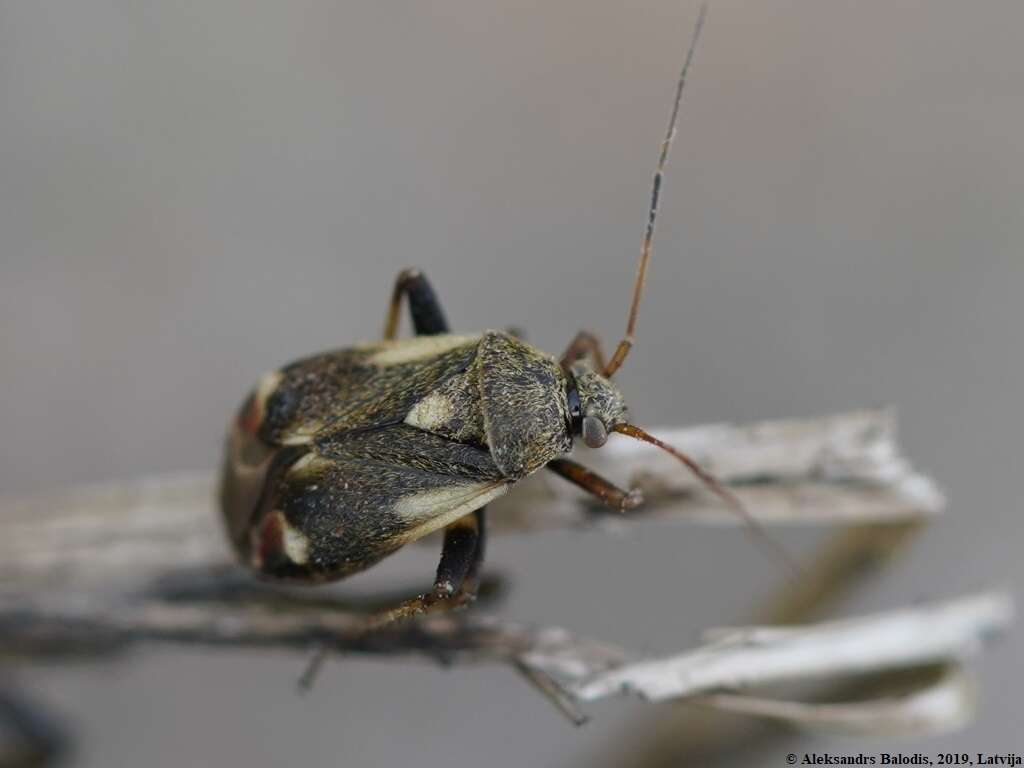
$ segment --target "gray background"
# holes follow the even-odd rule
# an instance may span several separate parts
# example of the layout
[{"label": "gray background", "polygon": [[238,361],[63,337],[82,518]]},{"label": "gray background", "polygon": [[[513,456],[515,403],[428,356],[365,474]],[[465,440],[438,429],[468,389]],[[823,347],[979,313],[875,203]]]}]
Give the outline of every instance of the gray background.
[{"label": "gray background", "polygon": [[[613,339],[622,329],[652,169],[674,77],[697,10],[692,3],[445,2],[0,3],[0,491],[9,494],[215,464],[226,417],[259,372],[309,352],[377,335],[394,272],[411,263],[428,270],[460,329],[523,325],[535,343],[556,353],[583,324]],[[687,94],[636,351],[619,379],[642,425],[801,416],[884,403],[899,405],[906,449],[952,496],[951,512],[893,569],[843,606],[854,612],[1020,581],[1018,499],[1024,218],[1023,4],[1016,2],[808,2],[714,3]],[[82,765],[572,765],[622,743],[642,704],[600,704],[590,727],[574,731],[509,671],[349,661],[330,664],[311,697],[292,695],[301,662],[285,655],[160,649],[121,665],[37,671],[27,678],[40,696],[78,724]],[[624,540],[575,534],[495,541],[489,562],[516,579],[504,611],[652,651],[684,647],[704,627],[739,620],[784,574],[735,530],[639,528]],[[983,660],[979,720],[960,734],[930,741],[879,744],[809,739],[802,746],[850,753],[865,749],[1020,750],[1021,656],[1011,638]],[[351,583],[367,591],[433,572],[433,552],[409,552]],[[786,744],[743,764],[781,765]],[[812,537],[786,534],[790,546],[807,546]]]}]

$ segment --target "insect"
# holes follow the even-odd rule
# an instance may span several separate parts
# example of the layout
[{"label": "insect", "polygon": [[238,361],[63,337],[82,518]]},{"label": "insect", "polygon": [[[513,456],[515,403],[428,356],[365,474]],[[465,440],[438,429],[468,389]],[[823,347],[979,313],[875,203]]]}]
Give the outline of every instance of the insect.
[{"label": "insect", "polygon": [[[662,177],[674,135],[683,88],[705,15],[702,9],[677,84],[667,132],[662,141],[625,335],[607,360],[595,335],[581,331],[558,360],[508,333],[490,330],[474,335],[452,335],[440,302],[426,277],[416,269],[400,272],[392,293],[382,341],[314,355],[265,375],[246,399],[230,429],[220,496],[230,539],[241,560],[263,576],[314,583],[340,579],[370,567],[406,544],[444,528],[443,549],[432,590],[371,618],[374,627],[421,612],[459,607],[474,599],[484,554],[486,505],[527,475],[545,467],[619,511],[635,508],[641,501],[639,492],[622,489],[567,457],[577,437],[593,449],[602,446],[612,431],[653,444],[677,457],[713,491],[739,509],[738,501],[693,460],[628,422],[624,398],[611,379],[630,353],[652,245]],[[407,301],[416,337],[396,339],[403,298]]]}]

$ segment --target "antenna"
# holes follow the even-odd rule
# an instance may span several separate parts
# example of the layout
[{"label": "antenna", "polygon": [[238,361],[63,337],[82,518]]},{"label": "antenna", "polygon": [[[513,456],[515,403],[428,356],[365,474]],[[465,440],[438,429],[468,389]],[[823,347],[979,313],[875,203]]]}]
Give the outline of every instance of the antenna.
[{"label": "antenna", "polygon": [[686,79],[707,14],[707,5],[702,3],[676,87],[675,96],[666,133],[661,145],[660,153],[654,176],[647,224],[642,243],[641,253],[633,289],[632,301],[629,312],[626,331],[603,371],[603,376],[610,377],[621,367],[634,343],[634,335],[638,312],[645,282],[647,268],[653,248],[653,238],[661,186],[667,161],[674,138],[682,94]]},{"label": "antenna", "polygon": [[686,466],[704,485],[725,502],[743,519],[758,542],[775,557],[779,558],[798,580],[803,574],[803,570],[794,558],[768,534],[737,497],[722,485],[717,478],[698,464],[693,458],[653,436],[637,426],[625,422],[612,426],[611,430],[657,447],[673,456]]}]

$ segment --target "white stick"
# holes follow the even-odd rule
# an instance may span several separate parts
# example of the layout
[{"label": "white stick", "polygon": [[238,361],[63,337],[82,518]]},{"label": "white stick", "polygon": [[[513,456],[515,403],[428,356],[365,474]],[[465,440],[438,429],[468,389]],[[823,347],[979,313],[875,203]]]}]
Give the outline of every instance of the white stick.
[{"label": "white stick", "polygon": [[680,655],[628,664],[569,687],[580,700],[595,700],[617,692],[635,694],[652,701],[685,697],[716,690],[739,690],[770,683],[853,674],[960,659],[977,652],[983,640],[1008,626],[1013,617],[1012,599],[1005,593],[988,593],[945,603],[904,609],[885,614],[792,628],[754,627],[714,631],[711,643]]},{"label": "white stick", "polygon": [[[709,644],[680,655],[643,661],[621,649],[553,627],[537,628],[471,613],[427,618],[366,637],[360,630],[368,606],[307,593],[302,596],[260,584],[232,564],[218,519],[211,473],[150,478],[0,504],[0,649],[9,657],[86,656],[152,640],[209,645],[307,649],[326,642],[333,649],[376,654],[416,654],[442,660],[496,661],[510,664],[576,722],[584,720],[578,704],[629,690],[650,700],[688,698],[709,706],[799,722],[852,722],[861,712],[743,697],[728,692],[772,682],[817,679],[960,660],[976,650],[983,639],[1009,624],[1013,610],[1007,595],[996,593],[878,616],[793,628],[750,628],[717,633]],[[888,411],[863,411],[821,419],[655,431],[719,475],[762,523],[787,522],[843,523],[910,522],[940,511],[945,501],[930,480],[913,472],[896,447],[894,420]],[[736,521],[736,515],[701,490],[677,462],[646,445],[621,439],[579,458],[619,483],[641,483],[651,504],[645,512],[624,516],[598,511],[571,486],[547,473],[539,473],[492,507],[493,530],[518,532],[609,523],[631,524],[638,519]],[[946,702],[929,721],[949,724],[964,716],[966,699],[935,687],[895,705],[909,723],[922,702]]]}]

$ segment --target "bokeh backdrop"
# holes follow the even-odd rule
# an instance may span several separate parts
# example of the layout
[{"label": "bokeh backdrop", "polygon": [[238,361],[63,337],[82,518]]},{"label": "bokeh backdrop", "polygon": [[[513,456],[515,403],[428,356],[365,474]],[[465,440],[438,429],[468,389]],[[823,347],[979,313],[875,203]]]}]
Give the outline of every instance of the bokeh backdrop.
[{"label": "bokeh backdrop", "polygon": [[[394,273],[415,264],[431,275],[458,329],[522,326],[535,343],[556,353],[582,325],[613,339],[622,331],[653,166],[676,74],[698,8],[690,2],[527,1],[134,3],[94,0],[0,4],[0,492],[12,494],[217,464],[225,420],[258,373],[300,355],[377,336]],[[665,424],[807,416],[875,404],[898,405],[906,449],[951,495],[950,512],[901,562],[842,606],[851,613],[1022,581],[1020,520],[1024,154],[1024,4],[1013,1],[731,2],[714,2],[686,95],[636,351],[620,378],[640,424]],[[597,706],[590,726],[574,731],[510,671],[347,660],[329,664],[311,696],[293,694],[301,662],[286,655],[153,649],[124,664],[26,670],[21,679],[76,727],[81,766],[594,765],[651,710],[623,702]],[[513,578],[514,589],[501,610],[520,619],[554,623],[654,652],[684,647],[705,627],[739,621],[785,575],[735,530],[638,528],[623,538],[567,534],[493,541],[489,564]],[[740,764],[779,765],[792,744],[842,753],[879,749],[1020,752],[1022,656],[1012,638],[982,660],[979,716],[969,729],[940,739],[880,744],[819,739],[786,742]],[[434,552],[408,552],[351,583],[363,591],[432,576]],[[781,534],[796,549],[814,543],[807,533]]]}]

